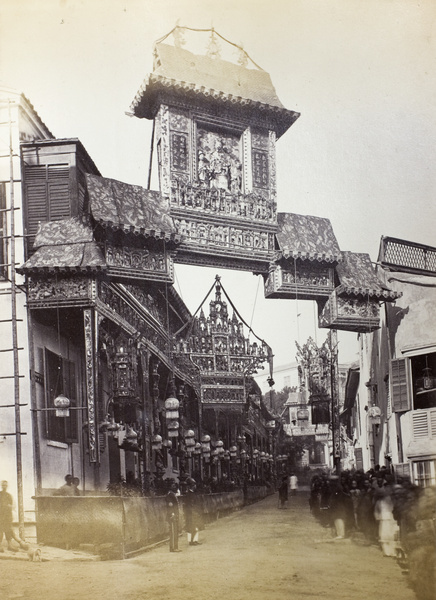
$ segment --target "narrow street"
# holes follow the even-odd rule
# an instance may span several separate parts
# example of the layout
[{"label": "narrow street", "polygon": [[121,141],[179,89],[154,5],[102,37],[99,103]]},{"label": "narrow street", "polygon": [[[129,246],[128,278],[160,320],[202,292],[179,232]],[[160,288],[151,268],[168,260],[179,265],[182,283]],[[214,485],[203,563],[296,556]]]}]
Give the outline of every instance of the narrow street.
[{"label": "narrow street", "polygon": [[196,547],[188,546],[184,534],[180,539],[180,553],[169,553],[167,543],[126,561],[89,562],[69,561],[28,562],[23,560],[0,560],[2,600],[120,600],[140,600],[148,598],[221,600],[226,593],[231,600],[282,600],[287,597],[296,600],[307,598],[334,600],[369,600],[376,598],[403,600],[414,600],[415,596],[395,560],[384,557],[378,547],[365,545],[358,539],[333,541],[330,530],[322,528],[309,513],[306,493],[291,499],[288,510],[277,509],[277,494],[207,525],[200,538],[202,545]]}]

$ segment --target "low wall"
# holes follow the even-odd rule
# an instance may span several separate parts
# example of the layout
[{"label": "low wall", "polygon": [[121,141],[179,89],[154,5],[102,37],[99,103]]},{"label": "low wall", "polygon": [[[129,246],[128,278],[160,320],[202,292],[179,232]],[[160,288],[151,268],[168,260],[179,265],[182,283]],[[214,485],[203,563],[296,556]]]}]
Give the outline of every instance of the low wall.
[{"label": "low wall", "polygon": [[[73,497],[39,496],[35,498],[37,517],[36,526],[38,543],[57,547],[72,548],[88,545],[97,551],[103,551],[103,547],[115,549],[115,555],[124,557],[129,553],[166,538],[168,534],[168,528],[165,497],[145,498],[141,497],[95,496]],[[244,504],[244,493],[239,491],[202,495],[202,508],[206,521],[211,521],[221,513],[241,508]],[[250,503],[263,498],[267,495],[267,488],[263,486],[249,487],[245,501]],[[183,523],[183,500],[182,504],[181,527]]]},{"label": "low wall", "polygon": [[274,493],[274,489],[266,486],[248,486],[246,490],[245,498],[245,502],[250,503],[255,502],[264,498],[268,495]]}]

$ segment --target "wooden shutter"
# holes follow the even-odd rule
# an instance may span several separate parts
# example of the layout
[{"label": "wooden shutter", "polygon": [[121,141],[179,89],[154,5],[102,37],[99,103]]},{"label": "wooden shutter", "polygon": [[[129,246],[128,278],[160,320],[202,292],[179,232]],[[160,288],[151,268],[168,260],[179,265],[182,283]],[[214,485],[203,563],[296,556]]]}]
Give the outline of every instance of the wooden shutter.
[{"label": "wooden shutter", "polygon": [[47,170],[47,189],[49,213],[48,220],[53,221],[62,219],[71,216],[69,185],[69,169],[68,165],[48,165]]},{"label": "wooden shutter", "polygon": [[39,224],[51,220],[57,220],[71,216],[70,198],[69,185],[69,166],[65,164],[59,165],[49,165],[27,166],[24,172],[26,203],[26,225],[27,233],[30,237],[28,239],[29,248],[32,248],[34,240]]},{"label": "wooden shutter", "polygon": [[46,189],[46,165],[40,166],[30,166],[26,167],[24,172],[25,184],[26,206],[26,225],[27,233],[30,237],[28,239],[28,247],[32,249],[35,235],[37,231],[39,223],[47,221],[48,217],[48,203]]},{"label": "wooden shutter", "polygon": [[411,478],[410,465],[409,463],[400,463],[394,465],[394,470],[397,476],[397,477],[401,477],[401,478],[410,480]]},{"label": "wooden shutter", "polygon": [[355,466],[356,470],[363,470],[364,466],[363,465],[363,453],[362,448],[354,448],[354,452],[355,460],[356,465]]},{"label": "wooden shutter", "polygon": [[411,402],[409,390],[407,368],[407,359],[403,358],[398,359],[394,359],[391,361],[392,375],[391,382],[392,380],[392,392],[391,396],[392,402],[392,412],[404,412],[411,409]]}]

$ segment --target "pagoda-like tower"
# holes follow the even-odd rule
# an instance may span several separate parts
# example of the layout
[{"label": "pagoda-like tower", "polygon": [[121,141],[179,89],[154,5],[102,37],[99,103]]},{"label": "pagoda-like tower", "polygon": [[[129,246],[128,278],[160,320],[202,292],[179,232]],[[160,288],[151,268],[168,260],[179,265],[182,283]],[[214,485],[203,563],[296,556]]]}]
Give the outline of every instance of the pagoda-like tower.
[{"label": "pagoda-like tower", "polygon": [[219,43],[224,39],[211,29],[208,49],[204,55],[195,54],[181,47],[181,35],[185,29],[177,27],[174,31],[175,45],[161,42],[156,44],[153,71],[145,80],[131,107],[134,116],[154,120],[160,191],[167,201],[178,232],[184,240],[177,254],[177,262],[266,272],[274,252],[277,227],[276,202],[276,140],[298,119],[299,113],[284,108],[277,96],[269,75],[252,62],[242,48],[238,49],[238,64],[221,59]]}]

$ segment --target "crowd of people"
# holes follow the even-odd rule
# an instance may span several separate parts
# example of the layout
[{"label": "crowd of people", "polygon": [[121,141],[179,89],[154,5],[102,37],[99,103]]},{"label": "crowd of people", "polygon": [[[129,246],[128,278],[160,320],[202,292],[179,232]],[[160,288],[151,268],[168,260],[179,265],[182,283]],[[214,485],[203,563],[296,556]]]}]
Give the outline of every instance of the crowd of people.
[{"label": "crowd of people", "polygon": [[387,467],[377,467],[366,472],[360,471],[344,471],[340,475],[318,474],[312,477],[309,502],[312,513],[324,526],[333,528],[335,539],[342,539],[356,532],[363,534],[368,543],[379,544],[384,555],[396,557],[404,568],[408,569],[413,583],[419,587],[424,579],[428,589],[434,590],[434,583],[429,582],[429,578],[435,577],[436,555],[436,486],[423,488],[412,484],[409,479],[398,477]]}]

